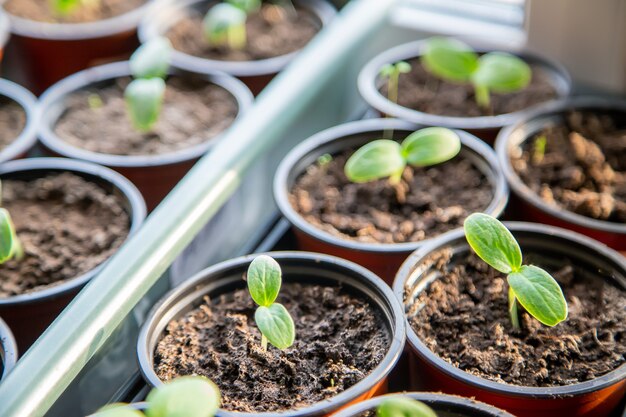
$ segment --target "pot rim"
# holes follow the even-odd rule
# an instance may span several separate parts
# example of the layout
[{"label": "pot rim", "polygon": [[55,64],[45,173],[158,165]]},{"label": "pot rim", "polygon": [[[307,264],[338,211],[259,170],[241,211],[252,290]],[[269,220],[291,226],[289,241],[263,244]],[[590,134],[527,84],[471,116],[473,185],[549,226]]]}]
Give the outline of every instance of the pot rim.
[{"label": "pot rim", "polygon": [[[251,61],[227,61],[204,58],[184,53],[175,49],[172,53],[172,64],[179,68],[201,73],[219,71],[240,77],[260,76],[278,73],[294,59],[301,49],[293,52],[275,57]],[[159,2],[160,7],[154,7],[142,20],[138,29],[139,40],[144,43],[155,37],[162,36],[161,26],[173,19],[179,20],[184,17],[184,10],[189,8],[199,3],[215,2],[215,0],[178,0],[174,2]],[[316,15],[321,22],[322,28],[329,24],[337,12],[334,6],[323,0],[295,0],[296,4],[308,9]]]},{"label": "pot rim", "polygon": [[[108,168],[91,163],[64,158],[29,158],[0,164],[0,176],[17,172],[40,171],[63,171],[71,172],[81,177],[88,176],[99,178],[103,182],[107,182],[117,188],[128,202],[130,223],[128,235],[124,243],[128,241],[138,230],[146,217],[146,205],[138,189],[127,179],[120,174]],[[51,298],[56,298],[80,288],[97,275],[106,264],[110,257],[99,265],[81,275],[71,278],[60,284],[38,290],[33,292],[0,299],[0,306],[15,305],[27,305]]]},{"label": "pot rim", "polygon": [[557,206],[550,205],[544,201],[522,181],[511,165],[510,156],[511,149],[518,146],[529,139],[528,132],[524,131],[528,123],[536,119],[564,113],[579,108],[619,111],[626,113],[626,100],[612,97],[590,96],[580,96],[547,103],[534,111],[521,117],[516,123],[503,129],[498,135],[495,148],[500,165],[509,185],[513,192],[527,203],[560,220],[590,229],[594,229],[615,234],[621,234],[626,235],[626,224],[601,220],[581,215]]},{"label": "pot rim", "polygon": [[15,365],[17,361],[18,353],[17,344],[11,331],[7,324],[0,318],[0,360],[2,361],[3,371],[0,375],[0,383],[5,378]]},{"label": "pot rim", "polygon": [[441,403],[453,406],[463,407],[465,412],[478,413],[488,413],[494,417],[514,417],[513,415],[505,411],[483,402],[470,398],[434,392],[404,392],[400,393],[392,393],[379,396],[373,398],[356,404],[338,412],[332,417],[356,417],[378,405],[383,401],[390,398],[399,397],[408,397],[414,400],[430,403]]},{"label": "pot rim", "polygon": [[[500,383],[470,374],[450,364],[431,351],[420,339],[404,314],[407,330],[407,341],[416,353],[424,360],[441,372],[461,383],[494,393],[511,397],[541,399],[551,399],[578,396],[603,389],[624,380],[626,376],[626,363],[610,372],[595,379],[564,386],[548,387],[531,387]],[[601,243],[581,234],[565,229],[538,223],[520,222],[503,222],[513,232],[526,232],[571,241],[587,248],[596,255],[604,258],[617,265],[626,273],[626,258],[614,250]],[[404,307],[404,288],[406,279],[411,275],[414,266],[429,254],[449,245],[453,242],[464,238],[464,230],[460,228],[448,232],[412,253],[402,265],[397,274],[393,284],[393,292]]]},{"label": "pot rim", "polygon": [[[90,39],[110,37],[119,34],[136,30],[139,23],[144,14],[158,2],[158,0],[147,0],[144,4],[134,9],[122,14],[109,18],[91,22],[75,23],[57,23],[43,22],[16,16],[6,12],[10,21],[10,33],[27,38],[39,39],[49,41],[77,41]],[[1,1],[2,5],[6,0]]]},{"label": "pot rim", "polygon": [[[308,222],[294,209],[289,201],[289,176],[296,165],[305,157],[328,143],[340,141],[346,136],[388,129],[414,131],[422,126],[398,119],[368,119],[338,125],[317,133],[307,139],[291,150],[281,162],[275,174],[273,186],[274,199],[280,211],[293,226],[318,240],[331,245],[345,248],[356,251],[361,251],[385,253],[402,253],[412,251],[436,238],[437,236],[416,242],[390,243],[376,243],[362,242],[340,238],[320,229]],[[461,139],[463,147],[470,149],[488,165],[493,175],[493,197],[489,205],[484,212],[497,217],[502,213],[508,201],[509,192],[504,175],[501,171],[494,151],[485,143],[473,135],[465,131],[455,130]]]},{"label": "pot rim", "polygon": [[[205,142],[173,152],[154,155],[120,155],[108,154],[86,150],[66,142],[54,132],[54,127],[64,111],[50,111],[57,106],[65,106],[62,102],[68,95],[97,83],[104,82],[131,75],[129,61],[122,61],[95,67],[73,74],[53,85],[44,92],[39,101],[39,106],[42,116],[38,134],[43,145],[56,153],[71,158],[83,160],[110,167],[150,167],[177,164],[199,158],[214,146],[215,144],[232,125],[222,132]],[[238,112],[233,124],[252,106],[253,96],[249,89],[240,81],[229,75],[215,72],[199,74],[170,67],[169,75],[173,75],[189,73],[200,76],[209,82],[223,88],[231,94],[238,104]]]},{"label": "pot rim", "polygon": [[[390,373],[399,359],[405,344],[405,321],[402,307],[388,285],[380,278],[372,272],[352,262],[333,256],[309,252],[289,251],[265,252],[278,261],[285,260],[295,260],[340,268],[345,271],[350,270],[362,277],[363,284],[376,290],[388,304],[387,316],[391,335],[390,345],[381,363],[364,378],[356,384],[335,396],[300,409],[279,412],[253,413],[218,411],[216,417],[310,417],[325,414],[357,398],[370,390]],[[216,273],[249,264],[260,253],[242,256],[218,263],[198,273],[181,285],[171,290],[152,308],[140,330],[137,345],[137,355],[141,373],[150,386],[158,386],[163,384],[154,371],[152,364],[152,354],[150,346],[150,338],[155,326],[161,315],[180,302],[189,303],[197,299],[189,297],[196,292],[189,294],[185,299],[176,301],[178,297],[195,287],[196,291],[205,286],[208,279]]]},{"label": "pot rim", "polygon": [[6,147],[0,151],[0,161],[5,162],[13,159],[26,152],[36,144],[36,133],[40,119],[40,115],[36,97],[27,89],[11,81],[4,79],[0,79],[0,95],[4,96],[16,102],[24,110],[26,121],[24,127],[18,136]]},{"label": "pot rim", "polygon": [[[378,74],[382,66],[391,62],[416,58],[422,55],[426,45],[426,40],[418,40],[396,46],[381,53],[368,62],[358,75],[358,88],[361,95],[368,104],[385,114],[430,126],[437,126],[461,129],[477,130],[486,129],[497,129],[509,125],[544,103],[539,104],[514,112],[491,116],[465,117],[447,116],[428,113],[412,109],[393,103],[380,93],[377,87]],[[552,73],[555,79],[560,79],[560,82],[553,82],[553,86],[557,92],[557,97],[566,97],[570,95],[572,82],[568,71],[560,64],[545,57],[526,51],[514,51],[494,46],[488,47],[483,43],[469,42],[478,53],[482,53],[499,50],[507,51],[522,58],[527,62],[535,64]]]}]

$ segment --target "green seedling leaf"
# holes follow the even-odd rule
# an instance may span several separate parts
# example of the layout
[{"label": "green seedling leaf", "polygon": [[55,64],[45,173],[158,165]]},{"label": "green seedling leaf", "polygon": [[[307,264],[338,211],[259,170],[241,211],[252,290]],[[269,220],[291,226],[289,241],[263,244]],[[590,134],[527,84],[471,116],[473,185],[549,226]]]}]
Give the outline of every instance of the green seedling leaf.
[{"label": "green seedling leaf", "polygon": [[150,79],[137,79],[132,81],[127,87],[125,91],[125,98],[130,118],[133,125],[136,129],[142,132],[150,131],[159,118],[166,87],[164,80],[160,78],[152,78]]},{"label": "green seedling leaf", "polygon": [[394,76],[395,74],[408,73],[410,72],[412,68],[410,64],[404,61],[400,61],[394,64],[387,64],[382,67],[379,73],[381,77],[388,78]]},{"label": "green seedling leaf", "polygon": [[70,14],[78,8],[84,0],[50,0],[50,5],[55,14],[61,16],[66,16]]},{"label": "green seedling leaf", "polygon": [[248,14],[254,13],[260,10],[261,6],[261,0],[227,0],[228,3],[240,9]]},{"label": "green seedling leaf", "polygon": [[208,379],[200,376],[185,376],[175,379],[169,383],[152,390],[147,397],[148,408],[146,412],[146,417],[210,417],[214,416],[218,409],[220,404],[220,394],[216,385]]},{"label": "green seedling leaf", "polygon": [[422,129],[410,135],[402,142],[401,149],[404,156],[409,164],[418,167],[435,165],[450,160],[458,154],[461,148],[461,142],[459,136],[453,131],[449,129],[436,127]]},{"label": "green seedling leaf", "polygon": [[440,78],[454,82],[466,82],[470,81],[472,75],[478,67],[478,56],[469,46],[462,42],[454,39],[448,38],[435,37],[428,40],[421,61],[428,70]]},{"label": "green seedling leaf", "polygon": [[401,174],[407,164],[403,157],[400,146],[397,142],[390,140],[382,139],[373,141],[360,148],[349,158],[344,167],[345,174],[350,181],[357,183],[367,182],[394,175]]},{"label": "green seedling leaf", "polygon": [[170,64],[172,49],[171,43],[167,38],[159,37],[147,42],[137,49],[130,58],[130,64],[131,72],[134,78],[165,78],[167,74]]},{"label": "green seedling leaf", "polygon": [[383,401],[377,408],[377,417],[437,417],[436,413],[428,406],[421,402],[405,397],[397,397],[395,398],[390,398]]},{"label": "green seedling leaf", "polygon": [[543,324],[549,326],[554,326],[567,318],[568,312],[567,304],[561,288],[553,277],[544,270],[536,266],[530,265],[525,265],[517,272],[513,272],[508,275],[507,280],[517,299],[527,312]]},{"label": "green seedling leaf", "polygon": [[242,49],[246,43],[246,29],[245,25],[247,18],[247,14],[243,10],[228,3],[219,3],[210,9],[204,19],[203,23],[204,33],[209,44],[216,46],[228,46],[233,49]]},{"label": "green seedling leaf", "polygon": [[272,305],[278,296],[281,286],[281,269],[277,262],[272,258],[266,255],[260,255],[253,260],[249,266],[247,274],[247,285],[252,298],[259,306],[268,307]]},{"label": "green seedling leaf", "polygon": [[502,52],[491,52],[480,57],[478,68],[472,75],[471,80],[473,84],[484,87],[495,92],[504,93],[514,92],[524,88],[531,82],[532,72],[530,66],[521,59],[511,54]]},{"label": "green seedling leaf", "polygon": [[137,410],[131,408],[126,404],[111,404],[106,406],[102,408],[93,415],[93,417],[144,417],[144,414]]},{"label": "green seedling leaf", "polygon": [[285,349],[289,347],[294,343],[295,337],[295,325],[289,313],[283,305],[275,303],[267,307],[260,306],[255,313],[255,321],[261,332],[273,346],[279,349]]},{"label": "green seedling leaf", "polygon": [[493,217],[489,215],[481,213],[474,213],[467,218],[464,222],[464,229],[466,238],[469,244],[479,257],[496,270],[508,274],[514,271],[519,271],[522,263],[522,254],[519,245],[511,233],[503,224]]},{"label": "green seedling leaf", "polygon": [[9,260],[14,256],[16,249],[16,236],[13,224],[9,213],[5,208],[0,208],[0,264],[1,264]]}]

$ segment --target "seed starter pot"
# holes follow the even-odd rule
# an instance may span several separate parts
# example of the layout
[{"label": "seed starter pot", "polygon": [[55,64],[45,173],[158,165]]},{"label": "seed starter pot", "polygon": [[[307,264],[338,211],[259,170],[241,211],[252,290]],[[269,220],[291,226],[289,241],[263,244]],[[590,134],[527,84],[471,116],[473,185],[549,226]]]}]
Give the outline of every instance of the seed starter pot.
[{"label": "seed starter pot", "polygon": [[6,97],[19,105],[25,113],[25,124],[21,132],[12,142],[12,143],[3,149],[0,149],[0,164],[10,160],[25,157],[29,150],[35,145],[36,139],[36,131],[40,120],[36,97],[26,89],[15,83],[5,79],[0,79],[0,95]]}]

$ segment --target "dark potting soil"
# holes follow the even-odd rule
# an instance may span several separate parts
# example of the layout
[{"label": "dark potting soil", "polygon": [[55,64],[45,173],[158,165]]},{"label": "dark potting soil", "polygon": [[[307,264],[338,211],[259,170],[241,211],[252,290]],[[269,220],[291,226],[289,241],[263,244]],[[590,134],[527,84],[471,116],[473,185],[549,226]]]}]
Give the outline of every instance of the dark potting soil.
[{"label": "dark potting soil", "polygon": [[[407,61],[413,66],[409,73],[400,75],[398,98],[398,103],[404,107],[431,114],[446,116],[463,117],[473,117],[497,115],[515,112],[557,97],[557,93],[549,78],[539,67],[531,65],[533,77],[530,84],[524,89],[518,92],[503,94],[491,93],[491,99],[490,108],[484,109],[476,103],[473,86],[469,85],[449,83],[441,80],[427,71],[421,64],[418,58]],[[387,87],[385,83],[380,90],[383,95],[387,96]]]},{"label": "dark potting soil", "polygon": [[289,200],[296,211],[307,221],[316,227],[343,239],[350,239],[362,242],[394,243],[415,242],[430,238],[462,225],[464,219],[471,213],[485,211],[493,197],[492,185],[482,172],[461,155],[443,164],[426,168],[406,167],[401,184],[395,187],[386,179],[360,184],[350,182],[344,174],[344,164],[354,150],[336,156],[327,165],[313,164],[297,180],[289,195]]},{"label": "dark potting soil", "polygon": [[15,16],[36,21],[54,23],[81,23],[90,22],[107,19],[127,13],[143,5],[148,0],[88,0],[67,15],[58,15],[51,6],[52,2],[49,0],[8,0],[3,4],[3,8],[9,13]]},{"label": "dark potting soil", "polygon": [[215,137],[231,125],[238,112],[238,104],[230,92],[199,77],[188,76],[184,78],[173,76],[168,79],[165,97],[160,117],[152,131],[147,133],[139,132],[133,127],[128,115],[124,98],[124,90],[130,81],[128,77],[118,79],[113,85],[100,89],[92,88],[75,92],[67,98],[66,104],[67,108],[55,126],[55,133],[63,140],[74,146],[94,152],[118,155],[154,155],[170,153],[204,143]]},{"label": "dark potting soil", "polygon": [[2,206],[10,212],[25,254],[23,259],[10,261],[0,266],[0,297],[8,297],[42,289],[81,275],[96,267],[112,255],[127,237],[130,225],[129,217],[124,208],[124,200],[120,197],[106,192],[99,186],[71,173],[61,173],[30,181],[2,180]]},{"label": "dark potting soil", "polygon": [[294,346],[282,351],[269,345],[265,353],[260,346],[261,335],[254,323],[255,306],[247,290],[238,290],[210,300],[206,297],[204,303],[181,318],[169,323],[155,353],[155,371],[162,380],[170,380],[178,376],[193,374],[203,375],[211,379],[219,386],[222,396],[222,408],[242,412],[264,412],[290,410],[305,407],[333,396],[351,387],[368,375],[384,358],[390,344],[390,336],[380,312],[361,297],[350,294],[338,287],[284,283],[277,301],[284,305],[293,317],[297,329]]},{"label": "dark potting soil", "polygon": [[[566,123],[547,128],[524,144],[521,155],[511,155],[512,166],[525,184],[546,202],[587,217],[620,223],[626,223],[626,131],[625,127],[617,128],[611,116],[576,112],[568,115]],[[542,156],[540,144],[542,135],[546,140],[545,150]]]},{"label": "dark potting soil", "polygon": [[23,108],[16,102],[4,96],[0,96],[0,151],[1,151],[12,143],[22,132],[26,124],[26,114]]},{"label": "dark potting soil", "polygon": [[494,381],[517,385],[542,387],[567,385],[597,378],[621,366],[626,360],[626,292],[608,283],[599,283],[566,259],[559,270],[549,269],[531,255],[525,261],[545,267],[560,284],[566,297],[569,309],[568,319],[552,328],[543,325],[520,308],[521,331],[514,331],[509,320],[506,276],[493,269],[472,253],[453,267],[448,266],[449,253],[444,252],[433,255],[432,262],[442,274],[408,309],[411,325],[428,348],[448,362],[469,373]]},{"label": "dark potting soil", "polygon": [[199,13],[195,13],[173,25],[167,35],[176,49],[187,54],[215,60],[232,61],[249,61],[265,59],[283,55],[296,51],[302,48],[314,37],[321,27],[321,23],[316,16],[304,9],[298,9],[297,14],[287,13],[280,7],[269,4],[264,4],[260,12],[251,14],[246,22],[247,44],[244,49],[237,51],[226,48],[213,47],[208,44],[204,35],[202,22],[208,8]]}]

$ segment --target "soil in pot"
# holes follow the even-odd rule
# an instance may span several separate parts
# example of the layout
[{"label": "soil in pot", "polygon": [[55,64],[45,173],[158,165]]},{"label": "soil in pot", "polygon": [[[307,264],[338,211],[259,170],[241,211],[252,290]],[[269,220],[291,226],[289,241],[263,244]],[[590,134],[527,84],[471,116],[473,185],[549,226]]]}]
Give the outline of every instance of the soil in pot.
[{"label": "soil in pot", "polygon": [[522,145],[521,155],[511,155],[511,162],[514,169],[526,185],[548,204],[556,205],[575,213],[596,219],[620,223],[626,223],[626,128],[616,126],[615,121],[608,115],[574,112],[568,115],[564,123],[546,128]]},{"label": "soil in pot", "polygon": [[351,150],[336,156],[326,164],[317,163],[309,167],[296,181],[289,195],[290,202],[296,211],[311,224],[339,238],[355,240],[360,242],[389,243],[415,242],[430,238],[462,225],[464,219],[473,212],[482,212],[488,207],[493,197],[493,187],[483,173],[466,158],[460,155],[445,163],[426,168],[406,167],[400,186],[392,186],[387,179],[358,184],[350,182],[344,174],[344,163],[355,150]]},{"label": "soil in pot", "polygon": [[15,224],[17,234],[23,246],[25,254],[21,261],[12,260],[0,266],[0,297],[9,297],[35,291],[64,282],[91,270],[111,256],[127,237],[131,221],[124,208],[124,200],[119,196],[108,193],[99,186],[71,173],[62,173],[27,181],[7,179],[2,181],[3,205],[10,213]]},{"label": "soil in pot", "polygon": [[23,108],[16,102],[5,96],[0,96],[0,151],[1,151],[13,142],[20,134],[23,130],[26,124],[26,114]]},{"label": "soil in pot", "polygon": [[263,412],[292,410],[304,407],[331,397],[359,382],[382,361],[391,343],[390,336],[381,313],[364,299],[344,291],[341,287],[284,283],[277,300],[290,311],[296,326],[296,338],[293,346],[283,351],[270,346],[265,353],[260,346],[261,335],[254,323],[255,306],[246,288],[225,294],[213,299],[205,298],[204,303],[181,318],[169,323],[155,353],[155,371],[162,380],[169,380],[181,375],[196,374],[207,376],[218,385],[222,394],[222,409],[243,412]]},{"label": "soil in pot", "polygon": [[[469,84],[457,84],[444,81],[433,75],[424,68],[419,59],[408,60],[412,67],[411,72],[400,75],[398,94],[398,104],[404,107],[426,113],[454,117],[473,117],[490,116],[510,113],[522,110],[557,97],[557,92],[547,75],[537,66],[531,65],[533,75],[530,84],[524,89],[518,92],[502,94],[492,93],[490,107],[486,109],[479,106],[476,102],[474,94],[474,88]],[[380,90],[383,95],[387,96],[387,86],[383,85]]]},{"label": "soil in pot", "polygon": [[148,133],[139,132],[132,125],[127,112],[124,97],[124,90],[130,81],[128,77],[117,79],[114,84],[99,89],[95,87],[81,90],[71,94],[65,102],[67,107],[54,128],[56,134],[63,140],[74,146],[94,152],[117,155],[156,155],[170,153],[205,143],[230,126],[238,112],[238,105],[234,97],[224,88],[208,82],[203,77],[186,74],[185,77],[172,76],[168,78],[165,97],[160,117],[152,131]]},{"label": "soil in pot", "polygon": [[[249,15],[246,25],[247,37],[248,41],[244,49],[237,51],[227,48],[211,47],[205,39],[202,22],[205,14],[198,13],[192,14],[187,18],[180,21],[172,27],[166,35],[171,41],[175,49],[187,54],[213,60],[232,61],[251,61],[271,58],[294,52],[303,48],[316,34],[320,29],[322,25],[318,18],[312,13],[307,10],[298,8],[296,13],[288,12],[272,4],[263,4],[261,11]],[[203,12],[209,11],[207,7]]]},{"label": "soil in pot", "polygon": [[626,291],[592,278],[565,258],[558,269],[548,267],[538,256],[530,256],[524,261],[545,267],[560,284],[567,299],[569,310],[568,319],[552,328],[543,325],[525,312],[520,313],[521,330],[515,331],[509,321],[506,276],[491,268],[472,253],[451,267],[449,263],[450,251],[440,251],[429,260],[441,274],[416,300],[408,309],[410,324],[427,347],[449,363],[471,374],[494,381],[516,385],[536,387],[562,386],[594,379],[614,370],[626,362]]},{"label": "soil in pot", "polygon": [[115,17],[131,11],[143,5],[148,0],[101,0],[89,2],[87,4],[79,6],[69,14],[65,15],[61,15],[55,12],[51,5],[52,2],[48,0],[8,0],[3,4],[3,8],[12,15],[22,18],[41,22],[56,23],[83,23],[97,21]]}]

